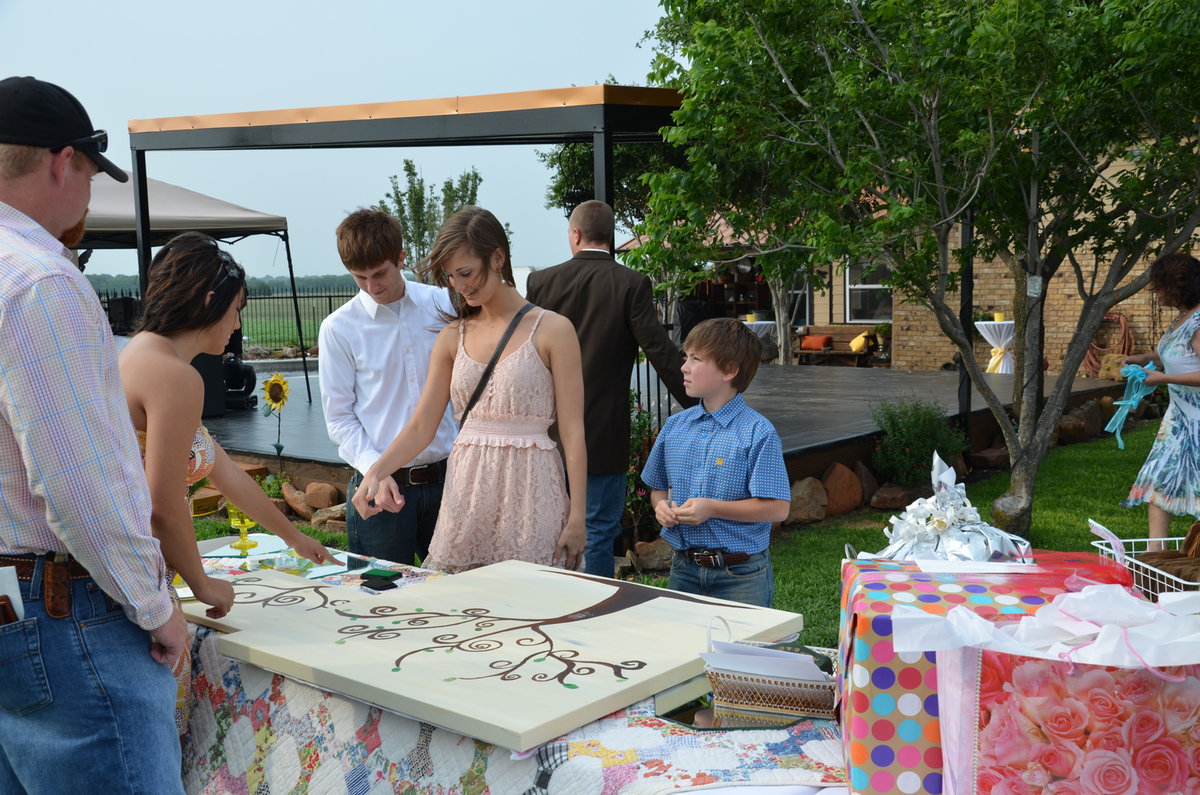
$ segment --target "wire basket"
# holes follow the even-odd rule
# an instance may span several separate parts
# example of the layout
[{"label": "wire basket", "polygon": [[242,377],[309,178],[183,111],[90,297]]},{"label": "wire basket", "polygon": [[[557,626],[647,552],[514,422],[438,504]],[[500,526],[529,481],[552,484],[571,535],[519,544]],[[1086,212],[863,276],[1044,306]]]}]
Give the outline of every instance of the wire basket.
[{"label": "wire basket", "polygon": [[1121,546],[1124,554],[1124,565],[1133,577],[1133,585],[1148,596],[1155,597],[1162,592],[1191,591],[1200,590],[1200,583],[1182,579],[1166,572],[1150,564],[1140,561],[1137,556],[1150,550],[1152,544],[1159,545],[1166,550],[1180,550],[1186,537],[1173,537],[1162,539],[1143,538],[1116,540],[1093,540],[1092,544],[1102,556],[1119,562],[1120,558],[1116,548],[1117,543]]},{"label": "wire basket", "polygon": [[[834,675],[827,681],[815,681],[775,677],[767,677],[709,667],[705,669],[712,688],[714,710],[718,712],[729,710],[759,712],[830,719],[836,718],[836,697],[838,666],[837,651],[833,649],[815,648],[814,650],[830,656],[834,665]],[[738,641],[745,645],[764,646],[769,644],[750,641]]]}]

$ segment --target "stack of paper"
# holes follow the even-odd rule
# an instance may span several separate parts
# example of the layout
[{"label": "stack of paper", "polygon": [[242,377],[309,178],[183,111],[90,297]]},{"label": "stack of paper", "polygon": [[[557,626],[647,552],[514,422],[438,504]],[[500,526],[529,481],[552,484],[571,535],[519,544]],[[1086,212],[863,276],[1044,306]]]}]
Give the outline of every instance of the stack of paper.
[{"label": "stack of paper", "polygon": [[831,677],[820,670],[811,656],[795,652],[775,649],[764,646],[712,641],[713,651],[700,655],[708,667],[734,673],[742,673],[758,676],[823,682],[832,681]]}]

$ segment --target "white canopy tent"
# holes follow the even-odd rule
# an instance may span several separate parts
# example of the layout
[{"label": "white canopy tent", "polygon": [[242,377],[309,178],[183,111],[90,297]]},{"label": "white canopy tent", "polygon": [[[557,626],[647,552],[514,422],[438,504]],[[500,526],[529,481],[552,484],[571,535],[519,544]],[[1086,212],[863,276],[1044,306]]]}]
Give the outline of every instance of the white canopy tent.
[{"label": "white canopy tent", "polygon": [[[151,247],[161,246],[182,231],[202,231],[223,242],[235,242],[252,235],[265,234],[280,237],[285,247],[304,372],[307,377],[307,352],[302,330],[286,218],[253,210],[175,185],[157,180],[147,179]],[[79,252],[81,262],[85,262],[92,249],[137,249],[137,221],[132,180],[122,183],[109,179],[98,179],[93,182],[84,239],[75,247]]]}]

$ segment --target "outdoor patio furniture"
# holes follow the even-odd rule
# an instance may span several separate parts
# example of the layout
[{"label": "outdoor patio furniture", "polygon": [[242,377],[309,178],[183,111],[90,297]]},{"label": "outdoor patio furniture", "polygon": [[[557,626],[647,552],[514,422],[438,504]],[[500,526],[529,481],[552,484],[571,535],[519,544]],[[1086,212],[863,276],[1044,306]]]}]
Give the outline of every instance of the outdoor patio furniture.
[{"label": "outdoor patio furniture", "polygon": [[793,346],[793,358],[799,364],[828,365],[842,365],[858,367],[869,367],[871,357],[878,346],[877,342],[870,342],[860,351],[854,351],[851,347],[851,342],[860,335],[871,330],[869,325],[844,325],[814,326],[799,327]]}]

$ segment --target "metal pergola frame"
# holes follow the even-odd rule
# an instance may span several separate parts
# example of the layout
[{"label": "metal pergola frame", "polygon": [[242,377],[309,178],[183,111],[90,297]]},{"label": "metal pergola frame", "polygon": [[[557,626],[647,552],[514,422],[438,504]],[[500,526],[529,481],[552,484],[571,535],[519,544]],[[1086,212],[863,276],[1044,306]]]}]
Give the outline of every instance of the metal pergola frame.
[{"label": "metal pergola frame", "polygon": [[[152,242],[149,220],[146,153],[153,151],[202,151],[279,149],[499,145],[551,145],[565,143],[592,143],[596,198],[612,205],[613,193],[612,154],[613,144],[662,141],[660,129],[673,123],[672,112],[680,106],[680,95],[672,89],[598,85],[570,88],[437,99],[135,120],[129,122],[140,284],[145,291]],[[299,328],[300,313],[292,274],[293,302]],[[300,330],[300,346],[307,376],[307,350]]]},{"label": "metal pergola frame", "polygon": [[662,141],[660,129],[673,123],[671,113],[679,107],[680,97],[674,89],[599,85],[594,86],[440,99],[138,120],[129,123],[132,170],[138,225],[139,268],[143,278],[149,261],[149,233],[146,188],[146,153],[152,151],[178,151],[496,145],[548,145],[564,143],[592,143],[594,148],[595,197],[611,204],[613,195],[612,146],[617,143]]}]

